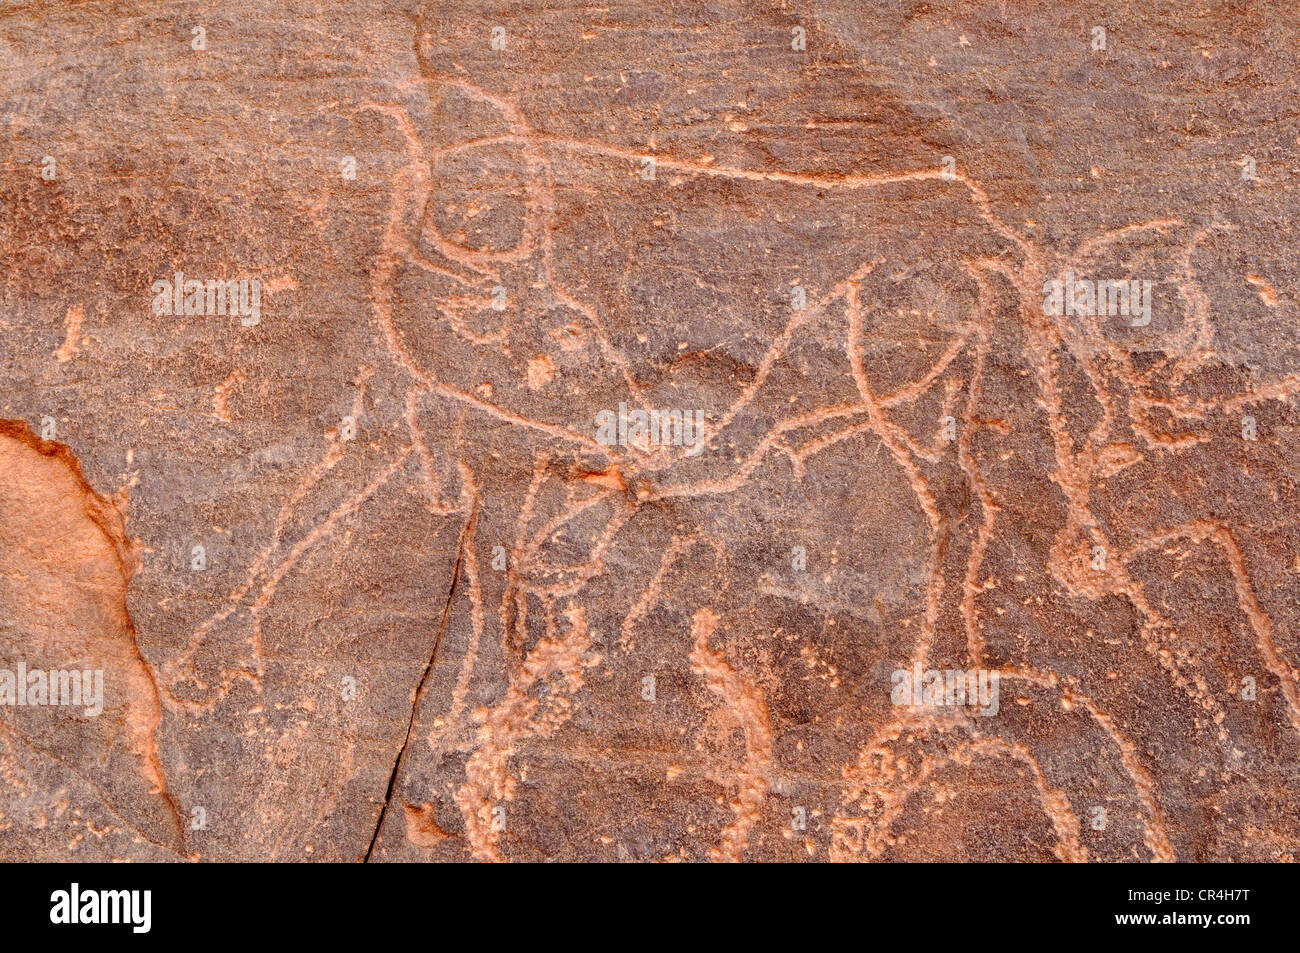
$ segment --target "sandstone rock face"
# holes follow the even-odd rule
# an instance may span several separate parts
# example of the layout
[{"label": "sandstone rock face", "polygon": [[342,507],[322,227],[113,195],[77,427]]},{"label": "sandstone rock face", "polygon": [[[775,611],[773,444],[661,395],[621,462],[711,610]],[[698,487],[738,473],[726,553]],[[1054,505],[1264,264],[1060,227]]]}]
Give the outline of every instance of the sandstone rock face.
[{"label": "sandstone rock face", "polygon": [[1287,3],[1179,5],[963,2],[625,4],[426,2],[289,5],[252,1],[182,5],[58,4],[0,8],[0,197],[0,857],[25,860],[1300,860],[1300,576],[1296,234],[1296,9]]}]

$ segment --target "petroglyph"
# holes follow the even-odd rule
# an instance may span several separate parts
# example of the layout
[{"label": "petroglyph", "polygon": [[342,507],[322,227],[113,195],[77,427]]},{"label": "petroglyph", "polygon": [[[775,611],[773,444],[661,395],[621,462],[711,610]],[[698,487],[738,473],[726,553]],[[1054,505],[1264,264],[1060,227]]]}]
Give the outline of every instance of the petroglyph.
[{"label": "petroglyph", "polygon": [[[52,180],[25,159],[3,166],[0,418],[0,663],[95,664],[105,669],[106,711],[91,727],[0,708],[0,845],[27,858],[337,860],[1300,860],[1293,780],[1300,739],[1300,537],[1295,528],[1299,374],[1288,155],[1300,136],[1275,64],[1295,62],[1292,15],[1273,9],[1162,18],[1126,17],[1115,49],[1097,53],[1069,5],[1000,12],[984,5],[821,5],[795,22],[778,4],[512,8],[431,2],[292,16],[256,3],[258,34],[211,16],[207,58],[121,18],[94,68],[96,109],[56,82],[36,111],[22,84],[80,63],[72,32],[107,28],[78,7],[33,32],[40,10],[8,11],[20,68],[0,76],[0,119],[21,154],[66,151]],[[891,672],[979,673],[999,694],[986,708],[891,703]],[[122,56],[158,65],[136,81],[112,65]],[[67,796],[91,818],[82,824],[56,807]]]}]

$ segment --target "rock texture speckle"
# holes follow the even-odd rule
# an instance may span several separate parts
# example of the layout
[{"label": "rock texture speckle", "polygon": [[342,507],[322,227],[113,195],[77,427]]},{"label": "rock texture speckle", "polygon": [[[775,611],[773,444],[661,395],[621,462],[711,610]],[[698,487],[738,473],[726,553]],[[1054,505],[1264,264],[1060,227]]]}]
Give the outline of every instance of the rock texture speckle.
[{"label": "rock texture speckle", "polygon": [[[0,666],[0,858],[15,860],[617,861],[1300,860],[1300,576],[1296,234],[1298,19],[1293,5],[934,2],[522,4],[419,2],[286,5],[242,0],[159,6],[91,2],[0,7]],[[103,672],[102,709],[18,701],[22,672]]]}]

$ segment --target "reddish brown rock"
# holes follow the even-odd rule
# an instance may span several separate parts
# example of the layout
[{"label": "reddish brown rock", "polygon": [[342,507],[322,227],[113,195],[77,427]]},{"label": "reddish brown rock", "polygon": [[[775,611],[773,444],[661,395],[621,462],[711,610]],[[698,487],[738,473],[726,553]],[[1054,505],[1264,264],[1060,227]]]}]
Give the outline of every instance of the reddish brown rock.
[{"label": "reddish brown rock", "polygon": [[[19,859],[328,860],[1299,860],[1300,628],[1295,307],[1295,11],[1275,3],[1150,11],[1140,5],[836,2],[805,9],[777,4],[364,4],[310,13],[259,2],[143,10],[81,4],[0,12],[0,124],[10,145],[0,184],[0,670],[103,672],[103,710],[0,704],[0,855]],[[910,692],[928,670],[970,675],[975,705]],[[670,422],[651,439],[635,415],[654,410]]]}]

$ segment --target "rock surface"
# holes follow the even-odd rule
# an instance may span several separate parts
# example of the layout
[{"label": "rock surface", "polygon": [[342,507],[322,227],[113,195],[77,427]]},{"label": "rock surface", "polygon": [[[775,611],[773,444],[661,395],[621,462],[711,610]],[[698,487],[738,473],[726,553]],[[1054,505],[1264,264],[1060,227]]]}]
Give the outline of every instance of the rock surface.
[{"label": "rock surface", "polygon": [[[1297,14],[1292,4],[882,3],[412,3],[240,3],[146,6],[105,3],[0,6],[0,267],[0,669],[103,671],[103,708],[0,704],[0,858],[31,860],[1300,860],[1300,576],[1296,234]],[[898,689],[927,670],[963,672],[995,693],[976,706]],[[1140,282],[1117,316],[1087,307],[1097,281]],[[658,438],[639,432],[637,411],[679,411]],[[1052,280],[1071,284],[1070,308],[1051,304]],[[702,414],[699,440],[676,424]]]}]

